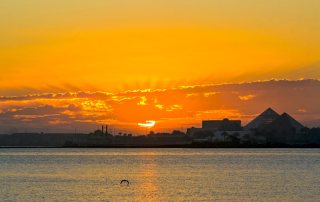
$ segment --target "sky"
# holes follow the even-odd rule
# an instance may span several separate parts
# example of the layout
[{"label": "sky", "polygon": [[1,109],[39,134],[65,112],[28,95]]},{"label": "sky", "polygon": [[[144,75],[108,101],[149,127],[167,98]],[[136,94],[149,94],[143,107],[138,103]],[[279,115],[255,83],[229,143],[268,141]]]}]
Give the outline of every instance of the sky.
[{"label": "sky", "polygon": [[[309,110],[302,103],[288,107],[280,100],[276,103],[277,97],[267,103],[258,98],[271,90],[276,91],[271,84],[272,89],[263,88],[258,92],[251,92],[228,89],[218,90],[214,96],[202,95],[202,99],[193,100],[193,108],[187,103],[183,89],[198,89],[198,94],[204,93],[197,87],[233,84],[237,87],[263,83],[267,86],[275,80],[289,80],[301,88],[307,88],[315,91],[309,92],[318,99],[320,93],[317,82],[320,77],[320,1],[314,0],[241,0],[156,0],[152,1],[142,0],[90,0],[59,0],[51,1],[29,0],[0,1],[0,118],[22,125],[26,131],[39,130],[61,131],[76,128],[87,131],[103,123],[112,125],[119,130],[138,131],[146,121],[156,121],[156,126],[152,129],[165,130],[185,127],[199,123],[200,119],[239,118],[246,120],[271,105],[281,111],[288,110],[296,115],[306,124],[317,125],[320,115],[317,107],[312,105]],[[19,130],[7,121],[1,124],[2,132]],[[248,111],[241,108],[238,102],[254,102],[254,110]],[[154,97],[154,92],[166,92],[164,98],[157,94]],[[231,99],[235,92],[239,93],[238,100]],[[303,79],[308,83],[312,79],[311,86],[304,86]],[[283,82],[279,82],[277,88],[282,89]],[[305,97],[307,103],[312,98]],[[215,111],[207,114],[202,111]],[[225,93],[231,95],[218,97]],[[41,98],[46,95],[54,97]]]}]

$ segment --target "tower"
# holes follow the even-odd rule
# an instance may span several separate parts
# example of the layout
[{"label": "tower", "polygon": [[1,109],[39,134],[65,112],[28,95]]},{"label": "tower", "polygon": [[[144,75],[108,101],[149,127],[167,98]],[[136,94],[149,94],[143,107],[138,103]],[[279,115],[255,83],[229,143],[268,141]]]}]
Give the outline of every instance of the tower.
[{"label": "tower", "polygon": [[108,135],[108,125],[105,125],[105,134]]}]

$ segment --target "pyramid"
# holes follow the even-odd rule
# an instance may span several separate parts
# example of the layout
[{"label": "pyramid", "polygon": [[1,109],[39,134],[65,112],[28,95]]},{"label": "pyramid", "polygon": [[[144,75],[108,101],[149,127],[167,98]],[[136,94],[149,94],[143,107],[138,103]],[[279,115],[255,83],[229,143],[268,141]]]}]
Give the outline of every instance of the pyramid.
[{"label": "pyramid", "polygon": [[279,130],[283,130],[281,131],[288,130],[293,130],[297,132],[299,132],[304,126],[293,118],[288,114],[287,113],[283,113],[280,117],[270,124],[267,128],[269,130],[275,130],[273,131]]},{"label": "pyramid", "polygon": [[269,108],[266,110],[252,121],[245,126],[244,128],[245,130],[262,129],[264,128],[280,117],[280,115],[272,109],[270,108]]}]

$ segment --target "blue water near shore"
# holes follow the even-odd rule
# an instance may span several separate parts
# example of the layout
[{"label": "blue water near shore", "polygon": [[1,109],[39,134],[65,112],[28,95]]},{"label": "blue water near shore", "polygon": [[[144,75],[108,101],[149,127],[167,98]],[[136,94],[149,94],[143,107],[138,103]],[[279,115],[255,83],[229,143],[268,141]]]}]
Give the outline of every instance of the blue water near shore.
[{"label": "blue water near shore", "polygon": [[[39,148],[37,149],[0,149],[0,201],[320,201],[320,149],[83,149],[51,149]],[[124,179],[130,180],[130,186],[120,185],[120,181]]]}]

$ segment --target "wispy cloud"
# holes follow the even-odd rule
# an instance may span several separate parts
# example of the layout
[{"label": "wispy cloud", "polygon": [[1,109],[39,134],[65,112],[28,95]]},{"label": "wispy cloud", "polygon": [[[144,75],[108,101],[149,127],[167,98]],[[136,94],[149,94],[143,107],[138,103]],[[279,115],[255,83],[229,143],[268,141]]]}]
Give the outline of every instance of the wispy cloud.
[{"label": "wispy cloud", "polygon": [[[127,91],[115,93],[103,92],[85,92],[45,93],[31,94],[20,96],[0,96],[0,132],[47,131],[72,131],[77,128],[83,132],[87,132],[96,128],[98,124],[107,124],[130,131],[138,131],[137,123],[143,123],[148,120],[156,120],[158,130],[169,130],[175,128],[182,128],[199,123],[203,119],[220,119],[224,118],[241,119],[246,122],[268,107],[272,107],[280,112],[286,111],[294,116],[299,120],[307,124],[315,125],[320,118],[320,109],[318,103],[320,99],[320,81],[314,80],[298,80],[294,81],[282,80],[273,80],[256,82],[233,84],[184,86],[175,88],[154,90],[150,89],[144,90]],[[177,121],[175,126],[174,121]]]},{"label": "wispy cloud", "polygon": [[251,95],[245,95],[239,96],[239,99],[243,101],[247,101],[252,99],[257,96],[255,95],[249,94]]}]

